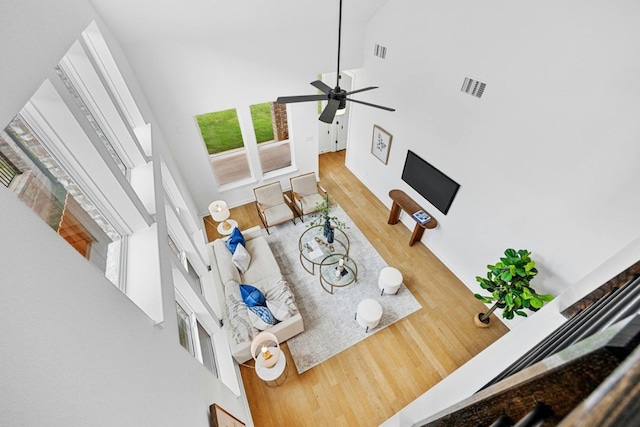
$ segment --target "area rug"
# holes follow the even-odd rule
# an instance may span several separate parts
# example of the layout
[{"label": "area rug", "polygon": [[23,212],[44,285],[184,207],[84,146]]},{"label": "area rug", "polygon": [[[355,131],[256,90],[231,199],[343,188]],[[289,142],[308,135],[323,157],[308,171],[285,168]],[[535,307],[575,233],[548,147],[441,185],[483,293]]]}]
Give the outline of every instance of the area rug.
[{"label": "area rug", "polygon": [[[304,372],[393,323],[418,310],[421,306],[408,289],[402,285],[397,295],[381,295],[377,282],[379,273],[387,264],[342,209],[336,205],[331,211],[331,215],[337,217],[349,227],[344,230],[350,242],[350,257],[356,262],[358,270],[357,282],[342,288],[335,288],[334,293],[330,294],[322,289],[319,280],[319,268],[315,267],[315,275],[311,275],[302,267],[299,256],[298,243],[300,237],[307,228],[311,220],[306,219],[304,224],[298,220],[296,225],[290,222],[270,228],[271,234],[265,236],[293,292],[304,323],[305,331],[287,341],[295,365],[299,374]],[[378,326],[367,333],[355,320],[356,307],[364,298],[370,298],[379,302],[383,309],[383,315]]]}]

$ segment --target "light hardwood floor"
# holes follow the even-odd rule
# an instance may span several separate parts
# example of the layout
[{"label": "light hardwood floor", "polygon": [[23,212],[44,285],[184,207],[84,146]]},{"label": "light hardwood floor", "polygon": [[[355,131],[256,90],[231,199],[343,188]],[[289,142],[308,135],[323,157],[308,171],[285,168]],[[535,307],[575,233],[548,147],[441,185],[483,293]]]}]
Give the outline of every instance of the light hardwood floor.
[{"label": "light hardwood floor", "polygon": [[[405,284],[422,306],[420,310],[378,332],[301,375],[297,373],[291,361],[286,343],[282,346],[290,362],[288,379],[280,387],[270,388],[258,379],[252,367],[240,366],[255,426],[378,426],[508,331],[498,319],[492,319],[491,328],[481,329],[474,326],[472,316],[485,308],[459,280],[422,244],[408,245],[411,233],[403,224],[387,225],[389,211],[344,165],[345,151],[320,155],[320,184],[333,196],[378,251],[386,262],[402,271]],[[238,221],[241,229],[260,224],[254,203],[231,209],[231,217]],[[207,227],[209,239],[217,238],[217,231],[207,223]],[[422,241],[428,241],[428,229]]]}]

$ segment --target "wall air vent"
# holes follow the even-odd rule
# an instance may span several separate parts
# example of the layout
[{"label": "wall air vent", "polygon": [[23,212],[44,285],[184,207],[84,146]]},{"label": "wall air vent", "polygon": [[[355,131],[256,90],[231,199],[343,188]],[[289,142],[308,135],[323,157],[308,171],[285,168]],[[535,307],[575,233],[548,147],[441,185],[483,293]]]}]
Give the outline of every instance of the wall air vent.
[{"label": "wall air vent", "polygon": [[467,77],[464,81],[461,90],[463,92],[476,97],[481,98],[482,95],[486,87],[486,83],[481,82]]},{"label": "wall air vent", "polygon": [[374,55],[382,59],[385,59],[387,50],[387,48],[378,44],[375,44],[374,53]]}]

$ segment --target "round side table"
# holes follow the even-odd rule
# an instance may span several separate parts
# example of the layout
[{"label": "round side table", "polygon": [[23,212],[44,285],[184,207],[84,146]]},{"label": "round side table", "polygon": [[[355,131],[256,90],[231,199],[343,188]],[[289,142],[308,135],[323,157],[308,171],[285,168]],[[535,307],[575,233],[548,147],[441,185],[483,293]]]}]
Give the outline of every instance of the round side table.
[{"label": "round side table", "polygon": [[217,227],[217,230],[220,235],[230,235],[233,229],[238,226],[238,222],[234,220],[230,219],[225,220],[231,225],[228,229],[224,229],[224,222],[219,223]]},{"label": "round side table", "polygon": [[256,363],[256,373],[260,379],[261,379],[265,382],[267,386],[272,387],[280,386],[287,379],[288,375],[287,363],[285,355],[283,352],[280,352],[278,359],[276,363],[273,367],[267,368]]}]

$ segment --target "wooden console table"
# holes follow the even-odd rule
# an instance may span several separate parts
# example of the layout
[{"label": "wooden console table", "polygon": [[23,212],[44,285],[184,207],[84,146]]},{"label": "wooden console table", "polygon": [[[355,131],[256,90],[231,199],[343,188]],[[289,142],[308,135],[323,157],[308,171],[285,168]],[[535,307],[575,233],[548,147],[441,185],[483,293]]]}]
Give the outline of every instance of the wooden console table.
[{"label": "wooden console table", "polygon": [[403,210],[411,215],[420,210],[422,210],[431,216],[431,220],[422,225],[416,221],[416,223],[409,244],[410,247],[416,242],[420,241],[425,229],[432,229],[437,226],[437,222],[435,218],[420,206],[403,191],[398,189],[394,189],[389,192],[389,195],[393,201],[388,221],[388,224],[398,224],[401,210]]}]

